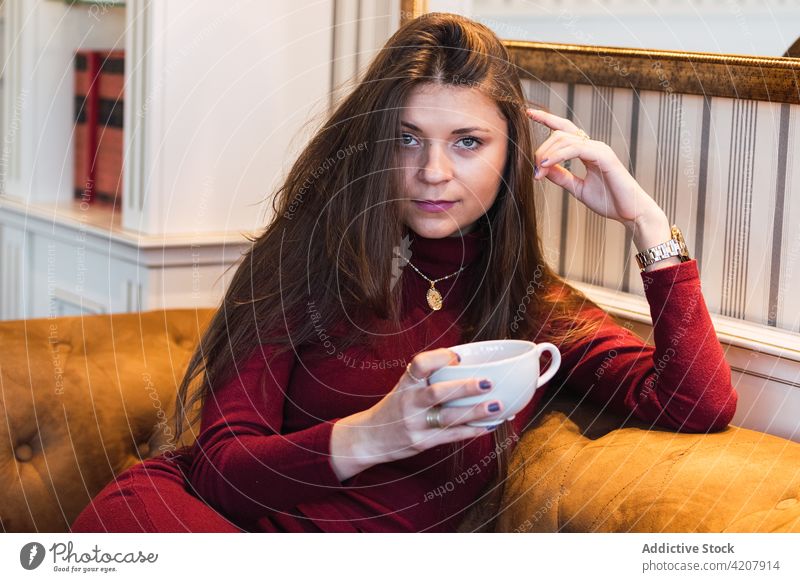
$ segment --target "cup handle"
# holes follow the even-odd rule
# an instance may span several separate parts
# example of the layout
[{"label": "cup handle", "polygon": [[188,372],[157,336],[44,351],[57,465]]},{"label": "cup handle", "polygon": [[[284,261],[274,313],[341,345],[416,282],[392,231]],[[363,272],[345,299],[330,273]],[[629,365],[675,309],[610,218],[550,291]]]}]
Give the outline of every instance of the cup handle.
[{"label": "cup handle", "polygon": [[551,360],[547,370],[542,374],[540,376],[537,383],[537,388],[541,386],[552,378],[558,370],[561,362],[561,355],[559,349],[553,344],[548,342],[538,343],[535,349],[537,350],[539,360],[543,352],[549,352],[551,355]]}]

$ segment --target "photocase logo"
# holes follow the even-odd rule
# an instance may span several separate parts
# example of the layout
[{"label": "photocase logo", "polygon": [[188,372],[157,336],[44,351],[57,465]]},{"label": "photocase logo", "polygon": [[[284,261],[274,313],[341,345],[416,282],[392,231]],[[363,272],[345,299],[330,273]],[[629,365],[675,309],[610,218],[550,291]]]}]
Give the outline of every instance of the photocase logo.
[{"label": "photocase logo", "polygon": [[402,269],[409,261],[411,257],[411,252],[410,248],[411,242],[409,235],[407,233],[402,240],[400,246],[395,246],[393,250],[394,256],[392,260],[392,272],[391,277],[390,288],[392,290],[402,274]]},{"label": "photocase logo", "polygon": [[23,546],[20,552],[20,562],[23,568],[30,570],[36,569],[43,561],[45,557],[45,549],[43,545],[37,542],[30,542]]}]

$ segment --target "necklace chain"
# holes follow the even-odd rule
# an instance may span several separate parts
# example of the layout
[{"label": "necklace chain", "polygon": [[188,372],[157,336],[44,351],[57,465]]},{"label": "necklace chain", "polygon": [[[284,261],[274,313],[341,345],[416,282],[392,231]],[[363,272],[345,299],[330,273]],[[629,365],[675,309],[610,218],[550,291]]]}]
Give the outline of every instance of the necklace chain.
[{"label": "necklace chain", "polygon": [[417,267],[412,264],[410,260],[405,259],[406,263],[412,267],[419,275],[429,282],[431,286],[426,295],[426,298],[429,305],[434,311],[442,309],[443,303],[441,294],[435,287],[436,283],[450,278],[462,272],[468,265],[465,265],[455,272],[447,276],[432,280],[421,272]]},{"label": "necklace chain", "polygon": [[443,280],[445,280],[458,274],[468,266],[463,266],[457,271],[447,276],[432,280],[425,275],[416,267],[412,264],[410,260],[406,259],[407,264],[411,266],[416,272],[430,283],[434,284]]}]

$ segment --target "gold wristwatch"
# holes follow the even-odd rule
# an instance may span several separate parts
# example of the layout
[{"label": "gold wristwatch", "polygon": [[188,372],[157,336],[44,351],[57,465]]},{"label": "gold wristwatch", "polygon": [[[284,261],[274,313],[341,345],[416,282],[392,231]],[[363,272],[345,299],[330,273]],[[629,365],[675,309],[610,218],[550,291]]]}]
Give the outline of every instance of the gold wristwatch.
[{"label": "gold wristwatch", "polygon": [[677,256],[683,262],[690,260],[690,258],[686,244],[681,231],[674,223],[671,227],[672,238],[665,242],[652,247],[640,252],[635,255],[640,271],[644,271],[646,267],[658,261]]}]

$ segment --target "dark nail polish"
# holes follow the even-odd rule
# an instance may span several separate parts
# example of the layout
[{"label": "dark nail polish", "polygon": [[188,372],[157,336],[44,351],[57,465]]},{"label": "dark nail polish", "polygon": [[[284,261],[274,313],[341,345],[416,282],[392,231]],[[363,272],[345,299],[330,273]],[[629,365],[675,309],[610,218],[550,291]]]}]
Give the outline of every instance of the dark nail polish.
[{"label": "dark nail polish", "polygon": [[542,165],[546,163],[548,160],[549,162],[549,158],[545,158],[542,162],[541,161]]},{"label": "dark nail polish", "polygon": [[492,386],[492,384],[490,380],[489,380],[483,379],[485,380],[481,380],[479,384],[479,388],[483,390],[489,390]]},{"label": "dark nail polish", "polygon": [[495,402],[491,404],[490,404],[488,408],[489,411],[492,412],[497,412],[500,408],[500,407],[499,403]]},{"label": "dark nail polish", "polygon": [[539,170],[538,166],[534,164],[534,176],[538,176]]},{"label": "dark nail polish", "polygon": [[461,362],[461,356],[457,353],[456,352],[456,356],[459,363]]},{"label": "dark nail polish", "polygon": [[494,424],[496,425],[487,426],[486,429],[488,431],[492,431],[496,429],[499,425],[500,424]]}]

